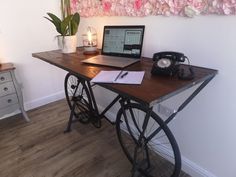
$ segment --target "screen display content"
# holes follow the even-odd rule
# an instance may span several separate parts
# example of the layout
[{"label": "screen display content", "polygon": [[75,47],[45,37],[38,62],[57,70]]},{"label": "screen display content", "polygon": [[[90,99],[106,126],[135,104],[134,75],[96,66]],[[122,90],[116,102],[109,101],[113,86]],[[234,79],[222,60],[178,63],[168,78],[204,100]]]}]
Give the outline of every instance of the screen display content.
[{"label": "screen display content", "polygon": [[102,50],[103,54],[119,54],[129,56],[140,56],[141,54],[143,40],[144,28],[143,26],[133,26],[131,27],[127,26],[121,27],[123,26],[116,26],[108,27],[108,26],[104,28],[103,44],[103,48]]}]

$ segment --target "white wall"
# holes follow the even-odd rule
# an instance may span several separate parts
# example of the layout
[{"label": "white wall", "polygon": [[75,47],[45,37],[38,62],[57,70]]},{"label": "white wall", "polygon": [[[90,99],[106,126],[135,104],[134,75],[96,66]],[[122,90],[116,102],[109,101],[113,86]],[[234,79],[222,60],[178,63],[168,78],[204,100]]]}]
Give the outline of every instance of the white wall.
[{"label": "white wall", "polygon": [[[202,175],[202,176],[231,177],[235,177],[236,172],[235,168],[236,160],[234,151],[236,148],[236,142],[234,136],[236,134],[234,114],[235,105],[234,100],[236,96],[234,89],[236,85],[236,81],[234,74],[236,63],[235,44],[236,32],[235,16],[228,17],[218,16],[203,16],[190,19],[179,17],[146,17],[142,18],[122,17],[110,17],[82,18],[79,33],[79,39],[86,26],[91,25],[97,28],[101,46],[102,26],[110,24],[142,24],[146,25],[143,55],[149,57],[155,52],[165,50],[172,50],[184,52],[190,59],[192,64],[218,69],[219,73],[213,81],[184,109],[170,125],[170,127],[175,135],[185,162],[185,169],[190,170],[186,165],[195,168],[190,171],[193,176]],[[57,0],[49,1],[44,0],[38,1],[33,1],[27,0],[23,2],[13,1],[2,1],[0,4],[0,55],[1,61],[8,62],[13,62],[17,67],[16,72],[18,80],[23,86],[23,91],[26,107],[32,108],[63,97],[63,80],[65,72],[53,66],[31,57],[31,53],[55,49],[57,48],[54,38],[56,34],[55,30],[51,24],[42,17],[48,12],[59,12],[59,3]],[[170,101],[165,104],[175,106],[182,97],[178,97],[175,102]],[[101,105],[105,104],[108,100],[104,100],[100,97]],[[98,92],[105,92],[101,90]]]},{"label": "white wall", "polygon": [[[166,50],[171,50],[180,51],[186,54],[190,59],[192,64],[211,68],[218,69],[219,73],[213,80],[183,111],[179,113],[176,119],[170,123],[170,127],[176,137],[178,143],[183,157],[183,162],[184,168],[194,176],[202,176],[235,177],[236,173],[235,167],[236,161],[234,150],[236,147],[236,142],[234,136],[236,133],[235,127],[236,123],[234,111],[236,107],[234,103],[236,96],[235,92],[236,80],[234,73],[236,65],[235,41],[236,37],[236,32],[235,16],[225,17],[227,16],[202,16],[191,19],[178,17],[146,17],[142,18],[124,17],[107,17],[83,18],[81,22],[80,29],[82,32],[88,26],[95,26],[99,35],[99,41],[101,46],[102,31],[104,25],[123,24],[144,24],[146,27],[145,32],[143,56],[150,57],[156,52]],[[164,103],[166,105],[174,108],[180,103],[182,98],[187,96],[187,92],[177,97]],[[104,105],[108,102],[100,97]]]},{"label": "white wall", "polygon": [[37,59],[31,57],[31,53],[36,52],[57,49],[57,45],[54,37],[57,35],[54,28],[51,23],[42,17],[46,15],[46,12],[54,12],[60,14],[59,7],[59,1],[55,0],[49,1],[46,0],[36,1],[25,0],[27,1],[1,1],[0,6],[0,57],[2,62],[13,62],[16,67],[16,75],[18,80],[23,86],[23,93],[26,106],[27,109],[39,106],[48,102],[53,101],[64,96],[63,89],[63,80],[65,72],[59,69]]}]

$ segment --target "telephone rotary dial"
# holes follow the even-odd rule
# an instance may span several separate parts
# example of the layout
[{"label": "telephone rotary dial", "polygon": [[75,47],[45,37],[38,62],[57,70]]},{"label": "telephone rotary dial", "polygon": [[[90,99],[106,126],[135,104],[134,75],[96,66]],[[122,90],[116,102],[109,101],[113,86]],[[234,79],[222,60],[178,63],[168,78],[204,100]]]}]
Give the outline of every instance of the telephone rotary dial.
[{"label": "telephone rotary dial", "polygon": [[183,53],[168,51],[165,52],[163,52],[155,53],[153,56],[153,62],[154,60],[153,66],[151,72],[154,75],[160,75],[173,76],[177,74],[178,74],[179,79],[186,80],[190,80],[194,78],[194,73],[192,68],[190,64],[189,65],[189,74],[184,74],[187,72],[182,69],[179,68],[180,64],[181,63],[185,62],[185,59],[187,59],[189,63],[189,61],[188,59]]}]

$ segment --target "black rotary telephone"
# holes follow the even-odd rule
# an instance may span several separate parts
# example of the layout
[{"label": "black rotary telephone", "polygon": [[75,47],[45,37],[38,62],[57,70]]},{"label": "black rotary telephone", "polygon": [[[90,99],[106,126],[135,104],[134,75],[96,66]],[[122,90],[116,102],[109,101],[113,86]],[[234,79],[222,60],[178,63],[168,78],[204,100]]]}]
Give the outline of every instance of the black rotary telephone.
[{"label": "black rotary telephone", "polygon": [[[163,52],[156,53],[153,55],[153,59],[154,63],[151,72],[154,75],[160,75],[173,76],[177,74],[178,74],[179,79],[186,80],[190,80],[194,78],[194,73],[189,61],[187,57],[182,53],[169,51],[167,51]],[[179,64],[185,62],[185,58],[186,59],[188,60],[189,68],[189,74],[186,74],[186,72],[184,69],[180,69]]]}]

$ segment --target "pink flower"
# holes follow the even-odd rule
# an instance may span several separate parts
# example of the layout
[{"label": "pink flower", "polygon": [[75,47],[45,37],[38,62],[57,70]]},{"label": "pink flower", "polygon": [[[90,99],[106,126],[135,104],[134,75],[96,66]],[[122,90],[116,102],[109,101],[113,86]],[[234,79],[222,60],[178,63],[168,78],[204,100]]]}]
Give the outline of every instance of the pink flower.
[{"label": "pink flower", "polygon": [[135,0],[134,5],[134,9],[136,10],[140,10],[142,6],[142,0]]},{"label": "pink flower", "polygon": [[71,0],[71,4],[74,5],[78,4],[77,3],[77,0]]},{"label": "pink flower", "polygon": [[236,12],[236,1],[234,0],[223,0],[223,7],[222,5],[223,10],[226,15],[233,14],[235,14]]},{"label": "pink flower", "polygon": [[74,13],[78,11],[77,6],[78,1],[76,0],[71,0],[71,12]]},{"label": "pink flower", "polygon": [[205,0],[199,0],[194,2],[193,2],[190,4],[189,5],[194,7],[195,8],[199,11],[201,12],[205,10],[206,9],[208,4],[207,3]]},{"label": "pink flower", "polygon": [[112,6],[112,4],[110,2],[106,1],[104,2],[103,3],[103,8],[105,12],[109,12]]},{"label": "pink flower", "polygon": [[186,5],[186,1],[182,0],[174,0],[173,3],[173,7],[177,9],[181,9]]}]

